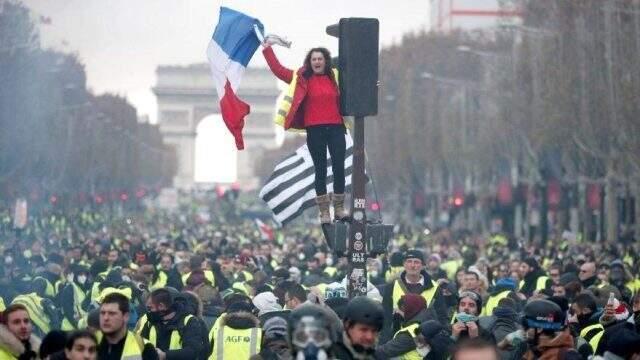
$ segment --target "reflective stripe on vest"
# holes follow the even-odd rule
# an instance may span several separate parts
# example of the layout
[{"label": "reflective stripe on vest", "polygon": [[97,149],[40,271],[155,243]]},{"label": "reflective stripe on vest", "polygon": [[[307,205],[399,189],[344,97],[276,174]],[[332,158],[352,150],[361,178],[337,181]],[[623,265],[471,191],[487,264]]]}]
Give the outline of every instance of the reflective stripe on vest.
[{"label": "reflective stripe on vest", "polygon": [[512,290],[506,290],[499,293],[500,294],[490,296],[486,304],[482,310],[481,315],[482,316],[490,316],[492,315],[494,310],[498,305],[499,301],[507,297],[511,291]]},{"label": "reflective stripe on vest", "polygon": [[[410,360],[421,360],[423,357],[419,355],[419,353],[414,349],[395,358],[395,359]],[[419,324],[415,323],[398,330],[394,336],[394,340],[398,335],[400,333],[406,331],[413,338],[415,338],[415,329],[419,328]]]},{"label": "reflective stripe on vest", "polygon": [[40,329],[43,334],[47,334],[51,330],[50,325],[50,321],[48,317],[44,312],[44,310],[41,304],[42,298],[33,292],[29,294],[18,295],[13,301],[12,304],[21,304],[26,307],[31,321],[34,324]]},{"label": "reflective stripe on vest", "polygon": [[151,284],[149,288],[151,291],[162,288],[167,286],[168,277],[166,273],[163,271],[159,271],[158,276],[158,277],[155,282]]},{"label": "reflective stripe on vest", "polygon": [[[541,276],[537,278],[536,282],[536,286],[534,290],[534,291],[538,291],[543,290],[546,288],[546,283],[549,278],[546,276]],[[517,289],[521,290],[524,286],[525,282],[526,281],[522,280],[519,283],[519,288]]]},{"label": "reflective stripe on vest", "polygon": [[326,290],[328,286],[328,284],[324,283],[320,283],[315,286],[325,299],[326,299]]},{"label": "reflective stripe on vest", "polygon": [[[298,78],[297,71],[294,70],[292,80],[287,89],[283,92],[283,96],[278,101],[277,111],[275,114],[274,122],[278,125],[285,127],[286,118],[291,108],[294,96]],[[334,77],[337,83],[339,78],[338,75],[338,69],[332,69]]]},{"label": "reflective stripe on vest", "polygon": [[[79,321],[84,318],[88,314],[82,308],[82,304],[85,300],[86,296],[82,290],[78,285],[73,282],[69,282],[70,286],[72,286],[73,292],[73,301],[74,303],[73,308],[73,312],[74,322]],[[68,331],[75,330],[76,328],[73,324],[73,322],[65,316],[62,321],[61,330]]]},{"label": "reflective stripe on vest", "polygon": [[[402,296],[408,292],[404,283],[402,280],[399,279],[394,282],[393,292],[392,295],[393,309],[396,310],[398,309],[398,302]],[[430,307],[436,291],[438,288],[438,284],[432,280],[432,287],[424,291],[420,294],[425,300],[427,304],[427,307]]]},{"label": "reflective stripe on vest", "polygon": [[[169,350],[178,350],[182,349],[182,339],[180,334],[178,330],[172,330],[170,338]],[[157,347],[157,334],[156,327],[152,325],[149,330],[149,335],[148,339],[151,344]],[[184,319],[183,325],[186,326],[189,320],[195,317],[192,315],[187,315]]]},{"label": "reflective stripe on vest", "polygon": [[71,283],[74,291],[74,316],[76,316],[76,318],[80,318],[86,315],[86,313],[82,307],[82,303],[85,301],[86,297],[85,293],[82,290],[77,284],[73,283]]},{"label": "reflective stripe on vest", "polygon": [[[121,356],[121,360],[142,360],[142,355],[144,347],[147,342],[138,335],[130,331],[127,331],[127,335]],[[99,345],[101,343],[103,336],[102,332],[99,331],[95,334]]]},{"label": "reflective stripe on vest", "polygon": [[98,298],[100,294],[100,289],[99,289],[101,282],[97,281],[95,282],[94,282],[91,289],[90,296],[91,301],[97,301]]},{"label": "reflective stripe on vest", "polygon": [[[215,277],[212,271],[208,270],[204,270],[205,279],[207,279],[211,284],[211,286],[216,287],[215,281]],[[188,279],[192,272],[183,275],[181,279],[184,286],[185,285]]]},{"label": "reflective stripe on vest", "polygon": [[549,279],[547,276],[539,276],[536,282],[536,286],[535,290],[538,291],[544,290],[546,288],[546,284]]},{"label": "reflective stripe on vest", "polygon": [[148,321],[146,313],[139,318],[135,328],[134,331],[134,332],[140,336]]},{"label": "reflective stripe on vest", "polygon": [[214,349],[213,353],[210,355],[209,360],[238,359],[247,359],[260,351],[260,347],[262,332],[260,328],[236,329],[226,326],[219,328],[216,334]]},{"label": "reflective stripe on vest", "polygon": [[[590,345],[592,349],[593,353],[595,353],[598,347],[598,345],[604,333],[604,327],[600,324],[594,324],[584,328],[580,332],[580,336],[586,340]],[[591,331],[592,334],[587,338]],[[597,329],[598,331],[592,331]]]},{"label": "reflective stripe on vest", "polygon": [[333,267],[326,267],[323,272],[328,275],[328,276],[333,277],[335,276],[337,272],[337,268]]},{"label": "reflective stripe on vest", "polygon": [[44,295],[51,298],[55,297],[56,294],[54,286],[53,286],[49,280],[41,276],[37,276],[35,277],[34,277],[33,281],[40,279],[44,281],[46,284],[45,292]]},{"label": "reflective stripe on vest", "polygon": [[385,280],[386,282],[390,282],[393,280],[397,279],[401,273],[404,269],[404,267],[402,266],[397,266],[395,267],[391,267],[386,271],[385,276]]}]

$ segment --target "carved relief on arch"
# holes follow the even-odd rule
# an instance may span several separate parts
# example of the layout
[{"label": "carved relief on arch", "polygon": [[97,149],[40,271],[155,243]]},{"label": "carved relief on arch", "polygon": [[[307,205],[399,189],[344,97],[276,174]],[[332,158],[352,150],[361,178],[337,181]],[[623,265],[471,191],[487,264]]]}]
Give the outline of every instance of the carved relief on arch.
[{"label": "carved relief on arch", "polygon": [[209,107],[195,107],[193,113],[193,130],[197,129],[198,124],[206,117],[210,115],[217,114],[219,114],[219,110],[217,108]]},{"label": "carved relief on arch", "polygon": [[159,122],[162,126],[175,127],[189,127],[189,115],[188,111],[184,110],[164,110],[160,112],[160,117]]}]

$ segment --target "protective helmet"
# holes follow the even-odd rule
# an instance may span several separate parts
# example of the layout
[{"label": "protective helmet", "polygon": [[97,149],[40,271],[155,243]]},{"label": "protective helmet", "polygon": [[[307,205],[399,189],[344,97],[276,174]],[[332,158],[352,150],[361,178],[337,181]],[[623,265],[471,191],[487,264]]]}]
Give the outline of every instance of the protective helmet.
[{"label": "protective helmet", "polygon": [[524,316],[522,320],[522,324],[524,328],[534,328],[546,330],[560,330],[564,328],[565,324],[565,316],[559,305],[548,300],[533,300],[526,305],[523,310]]},{"label": "protective helmet", "polygon": [[345,313],[344,321],[350,321],[354,323],[358,323],[368,325],[373,327],[380,331],[383,326],[384,318],[383,309],[380,303],[365,296],[359,296],[352,299],[347,306]]},{"label": "protective helmet", "polygon": [[291,343],[296,348],[302,349],[310,343],[319,348],[329,348],[336,340],[336,332],[331,317],[325,308],[315,304],[304,304],[291,311],[289,319],[289,331]]}]

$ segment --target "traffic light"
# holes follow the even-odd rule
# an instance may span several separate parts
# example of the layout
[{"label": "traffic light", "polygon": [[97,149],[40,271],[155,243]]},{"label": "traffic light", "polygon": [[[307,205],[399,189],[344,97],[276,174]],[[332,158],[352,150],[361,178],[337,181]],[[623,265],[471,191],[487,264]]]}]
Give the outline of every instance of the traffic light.
[{"label": "traffic light", "polygon": [[[370,256],[376,256],[387,251],[387,247],[390,240],[393,236],[393,229],[394,225],[378,223],[366,223],[365,241],[366,250]],[[348,242],[351,224],[346,222],[336,222],[331,224],[323,224],[322,229],[328,245],[332,252],[340,256],[346,256],[348,249]]]},{"label": "traffic light", "polygon": [[378,84],[378,66],[379,20],[370,18],[341,18],[339,23],[326,28],[327,34],[339,38],[339,53],[338,60],[341,114],[347,116],[369,116],[377,114]]}]

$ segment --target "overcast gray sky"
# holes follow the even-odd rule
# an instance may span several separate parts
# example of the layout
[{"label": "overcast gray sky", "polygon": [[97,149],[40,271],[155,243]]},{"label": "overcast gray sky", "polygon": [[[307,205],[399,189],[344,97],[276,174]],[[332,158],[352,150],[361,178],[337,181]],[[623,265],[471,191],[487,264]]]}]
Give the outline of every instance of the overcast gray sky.
[{"label": "overcast gray sky", "polygon": [[[23,0],[37,15],[50,16],[52,24],[40,26],[43,45],[78,54],[86,67],[89,87],[98,93],[109,91],[124,95],[137,107],[139,114],[148,114],[154,122],[157,114],[155,99],[150,89],[155,82],[155,70],[158,65],[183,65],[206,61],[205,50],[216,23],[220,6],[228,6],[262,20],[266,32],[287,36],[293,43],[291,50],[280,48],[277,52],[283,63],[292,67],[300,64],[306,50],[319,44],[337,53],[337,41],[325,34],[325,26],[336,22],[342,17],[374,17],[380,19],[380,34],[382,46],[399,41],[405,32],[428,28],[429,0],[216,0]],[[265,66],[261,54],[256,53],[250,66]]]},{"label": "overcast gray sky", "polygon": [[[156,101],[151,89],[155,82],[155,71],[158,65],[183,65],[206,62],[206,47],[216,25],[220,6],[225,6],[244,12],[261,20],[267,32],[286,36],[293,42],[292,49],[278,48],[277,53],[283,63],[291,67],[299,66],[307,50],[315,46],[325,46],[337,54],[337,40],[325,34],[326,25],[335,23],[342,17],[374,17],[380,19],[380,36],[382,46],[399,41],[404,33],[428,28],[429,0],[182,0],[22,0],[37,16],[51,17],[51,25],[40,24],[41,38],[44,46],[77,53],[86,67],[89,87],[96,93],[111,92],[126,96],[138,110],[139,115],[148,115],[153,123],[156,119]],[[233,181],[235,177],[235,151],[231,137],[219,121],[213,121],[211,131],[205,135],[205,128],[200,129],[202,141],[196,143],[196,174],[209,181]],[[230,163],[212,166],[209,154],[225,154]],[[249,66],[266,66],[261,53],[256,53]],[[218,103],[217,98],[212,97],[212,103]]]}]

